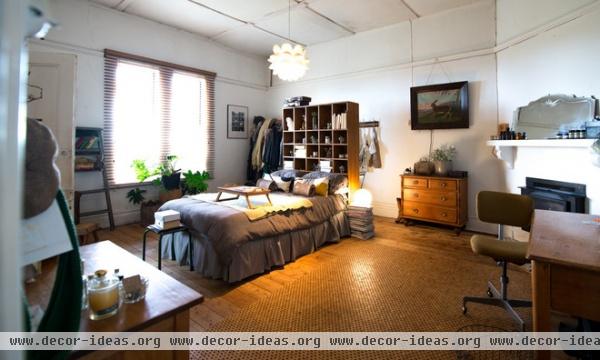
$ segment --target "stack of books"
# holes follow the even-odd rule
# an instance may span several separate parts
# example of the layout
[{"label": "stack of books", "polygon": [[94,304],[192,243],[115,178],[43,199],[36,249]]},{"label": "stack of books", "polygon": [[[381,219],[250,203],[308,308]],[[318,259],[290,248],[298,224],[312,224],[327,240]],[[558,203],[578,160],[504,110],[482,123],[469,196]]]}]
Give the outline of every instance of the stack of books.
[{"label": "stack of books", "polygon": [[295,162],[291,161],[286,160],[285,162],[284,160],[284,164],[283,168],[287,170],[288,169],[294,169],[294,163]]},{"label": "stack of books", "polygon": [[306,148],[305,146],[295,146],[294,149],[294,156],[297,158],[305,158],[307,157],[307,153]]},{"label": "stack of books", "polygon": [[349,220],[351,231],[351,236],[359,238],[365,240],[374,237],[374,232],[373,217],[372,208],[363,207],[355,206],[348,206],[348,210],[346,212]]},{"label": "stack of books", "polygon": [[154,226],[160,229],[165,230],[175,228],[181,226],[180,219],[180,213],[176,211],[172,210],[167,210],[163,211],[157,212],[153,215],[155,216],[155,221]]},{"label": "stack of books", "polygon": [[325,172],[331,172],[331,161],[329,160],[320,160],[319,165],[319,167],[320,171]]},{"label": "stack of books", "polygon": [[346,129],[347,127],[347,118],[346,113],[342,113],[340,114],[332,114],[332,125],[334,130],[339,129]]},{"label": "stack of books", "polygon": [[77,137],[75,141],[75,149],[78,150],[94,150],[99,149],[98,137],[94,136],[80,136],[82,137]]}]

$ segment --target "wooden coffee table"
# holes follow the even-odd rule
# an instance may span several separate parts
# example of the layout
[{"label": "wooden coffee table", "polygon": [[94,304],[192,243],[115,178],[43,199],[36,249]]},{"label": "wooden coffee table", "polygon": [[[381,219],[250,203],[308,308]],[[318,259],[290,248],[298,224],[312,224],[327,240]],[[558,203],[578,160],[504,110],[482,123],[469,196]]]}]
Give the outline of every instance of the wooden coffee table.
[{"label": "wooden coffee table", "polygon": [[[273,205],[269,196],[270,190],[252,186],[233,186],[231,187],[218,187],[219,192],[217,196],[216,201],[224,201],[237,199],[241,196],[244,196],[246,200],[249,209],[253,209],[252,205],[249,198],[252,196],[256,196],[265,195],[270,205]],[[221,194],[226,193],[236,195],[235,197],[229,198],[221,199]]]}]

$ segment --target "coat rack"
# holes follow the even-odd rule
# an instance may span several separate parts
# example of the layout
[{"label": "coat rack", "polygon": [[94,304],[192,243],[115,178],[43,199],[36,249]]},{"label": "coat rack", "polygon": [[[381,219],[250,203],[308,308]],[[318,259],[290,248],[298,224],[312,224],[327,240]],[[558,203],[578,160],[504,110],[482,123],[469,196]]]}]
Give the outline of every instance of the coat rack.
[{"label": "coat rack", "polygon": [[359,128],[364,128],[379,127],[379,121],[369,121],[367,122],[360,122],[359,124]]}]

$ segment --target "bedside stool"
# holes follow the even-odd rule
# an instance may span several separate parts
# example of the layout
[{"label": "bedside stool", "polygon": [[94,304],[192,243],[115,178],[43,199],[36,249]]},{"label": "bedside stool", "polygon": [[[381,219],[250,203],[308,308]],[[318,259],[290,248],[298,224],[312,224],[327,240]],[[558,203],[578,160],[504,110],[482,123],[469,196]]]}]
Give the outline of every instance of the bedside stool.
[{"label": "bedside stool", "polygon": [[[190,271],[194,270],[192,259],[193,251],[193,243],[191,235],[187,227],[183,225],[174,228],[166,229],[162,229],[158,227],[153,224],[146,227],[143,236],[143,241],[142,260],[146,261],[145,260],[146,246],[146,238],[148,232],[153,232],[159,236],[158,245],[158,250],[159,254],[158,259],[158,269],[161,270],[161,263],[162,255],[161,257],[162,247],[162,236],[169,234],[174,234],[180,232],[187,233],[188,237],[189,245],[189,259]],[[175,261],[174,246],[174,237],[171,248],[171,259]]]}]

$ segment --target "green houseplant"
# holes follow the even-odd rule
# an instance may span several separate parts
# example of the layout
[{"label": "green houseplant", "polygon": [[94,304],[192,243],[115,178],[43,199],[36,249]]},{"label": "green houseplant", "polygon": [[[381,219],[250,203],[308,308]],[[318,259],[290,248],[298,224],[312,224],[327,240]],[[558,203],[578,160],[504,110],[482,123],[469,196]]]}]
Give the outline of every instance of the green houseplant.
[{"label": "green houseplant", "polygon": [[154,212],[156,212],[160,206],[158,202],[153,200],[145,201],[144,193],[146,193],[146,190],[143,190],[137,187],[127,192],[126,197],[128,198],[129,202],[135,205],[140,205],[140,217],[142,225],[148,225],[154,223]]},{"label": "green houseplant", "polygon": [[151,181],[156,185],[159,185],[166,190],[173,190],[179,188],[181,179],[181,172],[179,169],[175,169],[175,163],[177,159],[177,155],[168,155],[164,161],[154,168],[149,168],[144,160],[133,160],[132,165],[136,174],[137,181],[143,182],[151,178],[155,178]]},{"label": "green houseplant", "polygon": [[206,171],[197,171],[193,172],[189,170],[183,174],[184,178],[182,182],[182,187],[184,194],[192,195],[204,192],[208,189],[208,185],[206,181],[210,179],[210,174]]},{"label": "green houseplant", "polygon": [[430,158],[434,165],[435,169],[435,174],[439,176],[444,176],[448,174],[448,172],[452,170],[452,161],[456,155],[456,150],[455,146],[451,145],[443,145],[438,148],[434,150],[431,154]]}]

